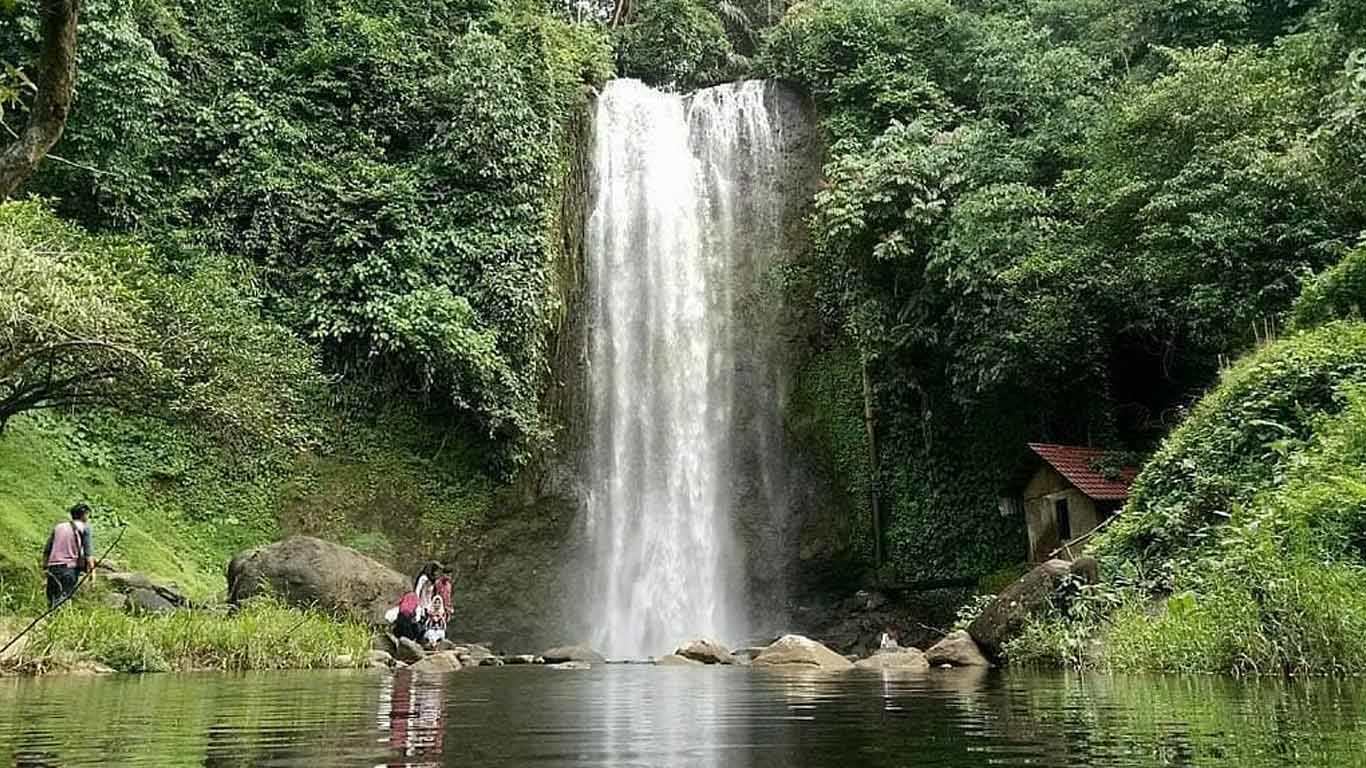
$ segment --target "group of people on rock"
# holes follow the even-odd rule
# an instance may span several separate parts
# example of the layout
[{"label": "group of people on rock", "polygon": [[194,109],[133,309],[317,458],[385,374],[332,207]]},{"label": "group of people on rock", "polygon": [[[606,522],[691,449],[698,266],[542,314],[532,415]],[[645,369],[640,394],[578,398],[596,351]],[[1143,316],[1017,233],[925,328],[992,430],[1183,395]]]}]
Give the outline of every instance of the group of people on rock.
[{"label": "group of people on rock", "polygon": [[396,637],[409,639],[427,645],[432,645],[446,638],[446,628],[451,616],[452,581],[441,565],[430,561],[416,576],[412,590],[404,594],[400,600],[393,621],[393,632]]}]

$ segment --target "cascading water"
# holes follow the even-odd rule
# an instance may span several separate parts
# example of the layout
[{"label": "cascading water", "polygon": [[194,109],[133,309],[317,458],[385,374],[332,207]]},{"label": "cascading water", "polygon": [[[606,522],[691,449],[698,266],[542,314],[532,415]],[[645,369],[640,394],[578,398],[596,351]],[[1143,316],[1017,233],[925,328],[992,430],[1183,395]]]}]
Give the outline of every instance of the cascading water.
[{"label": "cascading water", "polygon": [[666,653],[685,637],[742,638],[747,614],[741,605],[745,555],[736,538],[736,508],[742,504],[776,505],[780,494],[780,390],[775,363],[752,300],[774,262],[782,240],[783,202],[780,192],[781,130],[766,96],[774,86],[756,81],[720,86],[685,96],[655,91],[636,81],[612,81],[597,99],[593,155],[594,198],[586,234],[591,314],[590,336],[591,440],[587,528],[594,558],[590,616],[597,646],[610,654],[636,657]]}]

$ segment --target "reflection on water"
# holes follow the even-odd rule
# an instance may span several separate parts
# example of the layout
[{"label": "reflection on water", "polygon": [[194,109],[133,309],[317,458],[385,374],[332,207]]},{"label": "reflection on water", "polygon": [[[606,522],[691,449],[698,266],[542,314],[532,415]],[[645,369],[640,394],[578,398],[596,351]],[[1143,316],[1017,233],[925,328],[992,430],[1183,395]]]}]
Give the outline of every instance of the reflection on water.
[{"label": "reflection on water", "polygon": [[714,768],[841,766],[1019,766],[1125,768],[1144,766],[1330,767],[1366,765],[1366,689],[1361,682],[1238,682],[1221,678],[1113,677],[942,670],[919,675],[830,674],[725,668],[605,667],[582,673],[516,667],[467,671],[443,678],[371,673],[290,673],[0,680],[0,765],[29,766],[504,766],[680,766]]}]

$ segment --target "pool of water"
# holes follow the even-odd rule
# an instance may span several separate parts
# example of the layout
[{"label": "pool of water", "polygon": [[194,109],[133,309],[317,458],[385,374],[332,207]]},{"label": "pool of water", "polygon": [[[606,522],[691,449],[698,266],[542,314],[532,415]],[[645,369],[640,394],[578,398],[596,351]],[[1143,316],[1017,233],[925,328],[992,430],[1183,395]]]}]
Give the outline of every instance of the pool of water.
[{"label": "pool of water", "polygon": [[370,672],[211,674],[0,680],[0,766],[714,766],[718,768],[836,766],[1027,766],[1104,768],[1138,766],[1366,766],[1366,685],[1355,681],[1253,682],[1214,678],[1089,676],[1011,672],[938,671],[908,676],[856,673],[826,674],[729,668],[672,668],[608,666],[582,672],[519,667],[471,670],[440,678]]}]

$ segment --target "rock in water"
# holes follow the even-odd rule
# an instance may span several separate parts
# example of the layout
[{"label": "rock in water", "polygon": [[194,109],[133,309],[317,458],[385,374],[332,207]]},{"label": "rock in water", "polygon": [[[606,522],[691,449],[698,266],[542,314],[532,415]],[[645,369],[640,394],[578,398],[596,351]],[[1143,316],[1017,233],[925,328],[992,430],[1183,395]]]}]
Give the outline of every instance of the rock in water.
[{"label": "rock in water", "polygon": [[556,665],[568,662],[585,662],[591,664],[601,664],[606,662],[605,657],[585,645],[559,647],[547,650],[540,655],[547,664]]},{"label": "rock in water", "polygon": [[413,672],[423,674],[444,674],[461,670],[464,667],[454,651],[443,651],[430,654],[418,661],[411,664],[410,668]]},{"label": "rock in water", "polygon": [[672,654],[657,658],[654,665],[661,666],[702,666],[703,662],[699,661],[676,654]]},{"label": "rock in water", "polygon": [[533,655],[515,655],[504,658],[507,665],[535,665],[544,663],[544,658]]},{"label": "rock in water", "polygon": [[1063,578],[1075,572],[1081,580],[1093,579],[1097,571],[1094,559],[1082,558],[1074,563],[1059,559],[1050,560],[1037,566],[1004,590],[990,603],[968,627],[967,631],[985,653],[994,658],[1000,658],[1005,644],[1019,634],[1032,617],[1045,610]]},{"label": "rock in water", "polygon": [[905,648],[887,652],[877,653],[870,657],[855,662],[854,667],[861,669],[890,670],[901,671],[924,671],[929,669],[930,665],[924,653],[915,648]]},{"label": "rock in water", "polygon": [[405,576],[372,559],[341,545],[306,536],[294,536],[280,542],[239,553],[229,563],[227,574],[229,601],[236,604],[256,594],[270,593],[298,607],[318,607],[335,615],[375,625],[385,624],[384,614],[409,588],[409,581]]},{"label": "rock in water", "polygon": [[725,646],[718,642],[706,639],[698,639],[687,642],[674,651],[674,655],[682,657],[705,664],[735,664],[735,659]]},{"label": "rock in water", "polygon": [[786,635],[764,649],[753,661],[753,666],[785,666],[789,665],[804,666],[830,670],[845,670],[853,667],[853,663],[818,642],[799,635]]},{"label": "rock in water", "polygon": [[371,650],[368,655],[368,662],[371,668],[390,668],[394,666],[395,660],[392,655],[382,650]]},{"label": "rock in water", "polygon": [[925,652],[925,657],[929,664],[937,666],[946,664],[957,667],[988,667],[990,663],[968,632],[959,630],[948,635]]},{"label": "rock in water", "polygon": [[371,649],[375,651],[381,651],[392,657],[397,657],[398,653],[398,639],[391,634],[387,633],[378,634],[373,637],[371,643]]},{"label": "rock in water", "polygon": [[406,637],[398,639],[397,653],[395,658],[406,663],[413,663],[421,660],[428,656],[420,644]]},{"label": "rock in water", "polygon": [[588,670],[592,668],[592,663],[581,661],[569,661],[549,665],[548,669],[565,670]]}]

